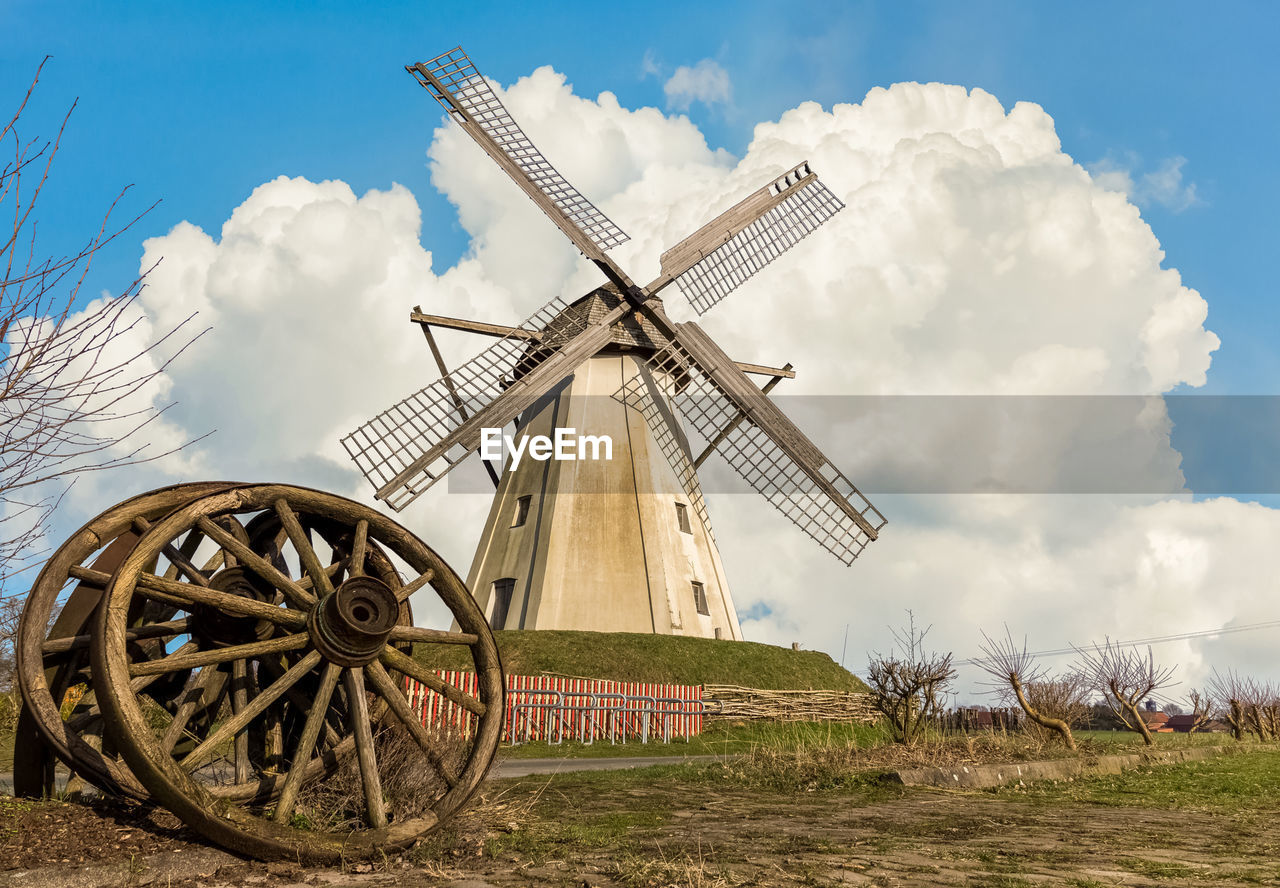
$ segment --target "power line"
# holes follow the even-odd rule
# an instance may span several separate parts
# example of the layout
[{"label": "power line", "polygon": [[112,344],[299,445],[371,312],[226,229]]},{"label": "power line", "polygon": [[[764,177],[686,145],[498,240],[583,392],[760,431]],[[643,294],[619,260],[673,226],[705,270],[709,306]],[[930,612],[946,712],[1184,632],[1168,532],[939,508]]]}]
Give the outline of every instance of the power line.
[{"label": "power line", "polygon": [[[1124,647],[1140,645],[1151,645],[1183,640],[1212,637],[1240,632],[1272,628],[1280,628],[1280,619],[1251,624],[1204,630],[1114,642],[1115,645]],[[1047,657],[1067,655],[1077,653],[1077,647],[1070,647],[1034,652],[1029,656],[1038,657]],[[973,657],[965,660],[957,661],[957,665],[978,665],[987,658]]]}]

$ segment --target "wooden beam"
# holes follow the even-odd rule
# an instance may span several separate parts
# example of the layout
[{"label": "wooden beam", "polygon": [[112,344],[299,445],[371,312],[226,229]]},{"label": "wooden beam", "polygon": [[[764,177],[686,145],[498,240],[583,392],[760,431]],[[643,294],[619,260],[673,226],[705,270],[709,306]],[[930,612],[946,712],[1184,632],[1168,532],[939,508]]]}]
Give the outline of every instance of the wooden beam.
[{"label": "wooden beam", "polygon": [[[458,392],[450,375],[430,329],[431,323],[422,322],[420,326],[426,340],[446,386],[449,391],[462,420],[466,421],[469,417],[463,401]],[[496,489],[499,485],[499,477],[495,468],[489,461],[482,458],[482,462],[486,469]],[[420,306],[415,306],[412,317],[421,315]]]},{"label": "wooden beam", "polygon": [[[694,469],[700,468],[705,461],[728,436],[731,432],[739,426],[745,417],[745,413],[739,412],[735,418],[710,441],[704,450],[695,460],[693,464]],[[762,393],[767,394],[785,377],[778,375],[768,381],[761,389]],[[787,364],[783,369],[790,372],[791,365]],[[794,378],[794,373],[791,373],[791,378]]]},{"label": "wooden beam", "polygon": [[[543,335],[539,332],[529,331],[522,328],[423,313],[416,305],[410,316],[411,321],[422,325],[425,334],[429,326],[433,326],[464,331],[499,338],[508,336],[527,340],[540,341]],[[783,368],[779,368],[743,362],[735,362],[744,373],[791,379],[795,378],[795,373],[790,364]]]},{"label": "wooden beam", "polygon": [[416,305],[409,319],[424,326],[434,326],[491,336],[498,338],[509,337],[537,341],[542,338],[542,333],[525,330],[522,328],[422,313]]},{"label": "wooden beam", "polygon": [[794,379],[796,375],[790,363],[781,368],[777,368],[761,365],[739,362],[734,362],[739,369],[745,373],[774,377],[776,379],[786,378],[787,379]]}]

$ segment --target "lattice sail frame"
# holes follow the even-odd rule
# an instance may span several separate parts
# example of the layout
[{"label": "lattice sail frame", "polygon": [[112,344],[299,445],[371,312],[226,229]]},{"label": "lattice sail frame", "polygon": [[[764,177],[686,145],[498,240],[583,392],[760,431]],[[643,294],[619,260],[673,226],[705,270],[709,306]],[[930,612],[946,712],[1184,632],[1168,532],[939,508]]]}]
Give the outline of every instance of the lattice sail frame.
[{"label": "lattice sail frame", "polygon": [[714,533],[700,483],[687,446],[687,442],[680,428],[678,415],[673,412],[665,389],[654,378],[648,363],[639,368],[639,375],[630,378],[614,396],[625,405],[639,411],[653,437],[676,476],[690,504],[709,537],[715,542]]},{"label": "lattice sail frame", "polygon": [[[675,344],[651,358],[648,365],[660,382],[671,408],[709,442],[737,420],[738,424],[716,448],[716,452],[765,499],[822,546],[847,565],[852,563],[872,539],[765,431],[751,421],[749,410],[710,379],[684,349]],[[810,457],[819,472],[877,533],[888,521],[824,455],[814,447]],[[634,379],[624,385],[621,396],[630,402],[643,397],[637,390],[640,384]]]},{"label": "lattice sail frame", "polygon": [[[345,450],[378,491],[466,421],[492,404],[516,379],[532,371],[562,349],[580,330],[580,321],[564,314],[570,303],[558,297],[544,305],[511,333],[447,374],[374,417],[341,440]],[[473,452],[459,444],[431,465],[424,466],[384,500],[398,512]]]},{"label": "lattice sail frame", "polygon": [[814,178],[680,275],[674,281],[699,315],[704,314],[750,278],[844,208],[844,204],[822,183]]},{"label": "lattice sail frame", "polygon": [[[575,224],[603,251],[625,242],[630,238],[564,178],[538,150],[505,108],[488,82],[478,71],[461,47],[421,64],[442,83],[461,107],[551,200]],[[461,117],[452,102],[414,68],[410,67],[411,72],[451,116]]]}]

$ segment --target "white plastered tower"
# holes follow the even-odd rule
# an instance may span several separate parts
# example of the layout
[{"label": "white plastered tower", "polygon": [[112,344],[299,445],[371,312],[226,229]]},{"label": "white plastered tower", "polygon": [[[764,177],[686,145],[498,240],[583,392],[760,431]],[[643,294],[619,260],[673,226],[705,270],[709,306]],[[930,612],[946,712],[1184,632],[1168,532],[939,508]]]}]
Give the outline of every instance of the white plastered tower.
[{"label": "white plastered tower", "polygon": [[[611,459],[535,460],[526,452],[514,469],[508,456],[468,577],[468,585],[494,629],[566,629],[687,635],[742,640],[741,629],[695,475],[672,467],[692,458],[678,420],[663,401],[658,411],[644,411],[619,393],[628,388],[661,395],[662,386],[646,363],[657,346],[655,332],[639,323],[619,326],[614,341],[526,411],[515,437],[554,436],[558,427],[583,435],[608,436],[612,443]],[[586,321],[617,304],[617,294],[601,288],[570,307]]]}]

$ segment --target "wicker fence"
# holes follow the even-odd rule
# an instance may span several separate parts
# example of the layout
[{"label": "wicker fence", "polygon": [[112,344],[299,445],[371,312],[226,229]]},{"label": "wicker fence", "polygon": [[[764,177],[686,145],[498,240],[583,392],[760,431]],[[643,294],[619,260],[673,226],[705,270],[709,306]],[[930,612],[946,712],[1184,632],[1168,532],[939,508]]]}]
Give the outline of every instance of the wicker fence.
[{"label": "wicker fence", "polygon": [[836,721],[873,723],[879,720],[880,714],[873,708],[871,694],[823,690],[767,690],[747,688],[730,685],[709,685],[703,685],[703,699],[708,716],[744,719],[764,719],[778,721]]}]

